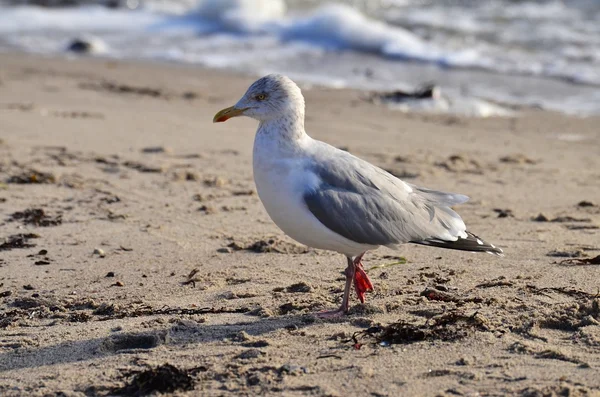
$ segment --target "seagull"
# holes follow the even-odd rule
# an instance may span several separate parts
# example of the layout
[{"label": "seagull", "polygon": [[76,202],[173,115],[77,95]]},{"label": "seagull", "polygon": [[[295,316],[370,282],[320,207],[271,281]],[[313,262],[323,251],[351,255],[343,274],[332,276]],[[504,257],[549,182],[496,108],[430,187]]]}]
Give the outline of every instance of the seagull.
[{"label": "seagull", "polygon": [[213,122],[223,122],[234,117],[245,116],[258,120],[253,150],[253,172],[258,195],[271,219],[288,236],[306,246],[340,253],[346,256],[347,262],[345,287],[341,307],[336,310],[318,313],[322,317],[335,317],[348,312],[352,283],[360,302],[365,303],[365,292],[373,290],[373,285],[362,264],[364,254],[381,246],[396,248],[405,243],[410,243],[457,250],[489,253],[503,257],[503,251],[466,230],[465,223],[451,207],[466,202],[469,198],[464,195],[443,192],[420,187],[404,182],[382,169],[347,152],[312,138],[305,132],[305,101],[300,89],[290,78],[278,74],[270,74],[255,81],[235,105],[219,111],[214,117]]}]

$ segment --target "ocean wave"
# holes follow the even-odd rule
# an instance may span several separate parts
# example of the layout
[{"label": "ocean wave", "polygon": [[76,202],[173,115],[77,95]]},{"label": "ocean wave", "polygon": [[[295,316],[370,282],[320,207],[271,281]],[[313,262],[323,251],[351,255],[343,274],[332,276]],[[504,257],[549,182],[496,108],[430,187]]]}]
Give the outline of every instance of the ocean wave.
[{"label": "ocean wave", "polygon": [[[310,79],[317,80],[324,76],[340,78],[332,69],[319,71],[315,66],[324,57],[345,53],[360,54],[381,59],[378,64],[389,69],[376,76],[397,76],[399,69],[415,63],[443,69],[487,71],[502,75],[537,76],[583,85],[600,85],[600,43],[598,26],[582,23],[572,30],[569,24],[553,25],[552,20],[575,22],[578,12],[554,2],[538,6],[528,2],[506,4],[506,9],[499,9],[504,0],[492,0],[467,11],[458,7],[416,6],[409,0],[394,3],[400,4],[378,19],[346,4],[326,4],[315,7],[289,9],[284,0],[173,0],[132,0],[123,3],[129,5],[141,4],[137,9],[120,8],[114,9],[91,5],[69,8],[44,8],[32,6],[0,6],[0,47],[47,53],[65,51],[74,38],[93,37],[105,43],[106,50],[94,52],[121,58],[166,59],[207,65],[213,67],[242,67],[255,71],[279,67],[279,72],[285,72],[286,60],[306,65],[306,71],[294,66],[288,71],[303,75],[323,73]],[[537,15],[536,26],[528,26],[527,17]],[[549,49],[548,37],[558,46]]]}]

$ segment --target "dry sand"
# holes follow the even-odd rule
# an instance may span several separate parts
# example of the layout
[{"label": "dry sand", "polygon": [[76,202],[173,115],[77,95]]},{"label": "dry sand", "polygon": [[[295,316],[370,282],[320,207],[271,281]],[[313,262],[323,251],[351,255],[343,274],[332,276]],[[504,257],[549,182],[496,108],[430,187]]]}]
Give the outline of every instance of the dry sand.
[{"label": "dry sand", "polygon": [[600,118],[580,119],[542,111],[523,111],[519,118],[482,120],[399,113],[366,102],[360,92],[303,87],[308,103],[307,129],[312,136],[344,148],[419,185],[468,194],[472,201],[457,208],[473,232],[506,249],[504,258],[407,245],[397,252],[381,250],[367,254],[365,265],[376,285],[365,306],[355,305],[350,315],[331,321],[317,319],[309,313],[339,305],[345,260],[340,254],[305,249],[284,236],[267,216],[254,190],[250,159],[255,121],[240,118],[215,126],[211,121],[214,112],[235,102],[254,78],[172,65],[152,65],[96,60],[70,60],[3,54],[0,58],[0,379],[0,396],[109,395],[175,389],[178,395],[452,396],[459,395],[587,396],[600,394],[600,313],[598,293],[600,266],[589,259],[600,255]]}]

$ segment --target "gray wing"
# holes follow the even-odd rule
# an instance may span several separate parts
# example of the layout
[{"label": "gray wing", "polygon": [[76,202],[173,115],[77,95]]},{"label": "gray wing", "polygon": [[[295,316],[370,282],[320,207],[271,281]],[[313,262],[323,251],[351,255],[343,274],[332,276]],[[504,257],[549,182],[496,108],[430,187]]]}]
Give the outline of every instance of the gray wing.
[{"label": "gray wing", "polygon": [[318,187],[306,191],[303,197],[306,205],[313,215],[325,226],[348,239],[361,244],[393,246],[398,244],[433,239],[445,241],[455,241],[459,238],[466,238],[465,226],[460,216],[449,207],[467,201],[469,197],[421,188],[405,183],[383,170],[351,155],[327,145],[315,157],[308,167],[318,178],[320,182]]}]

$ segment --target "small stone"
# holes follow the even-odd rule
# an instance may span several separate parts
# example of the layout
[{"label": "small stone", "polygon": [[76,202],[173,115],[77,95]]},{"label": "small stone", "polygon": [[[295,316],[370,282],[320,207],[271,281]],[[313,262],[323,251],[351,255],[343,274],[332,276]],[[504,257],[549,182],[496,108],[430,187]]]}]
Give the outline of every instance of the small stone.
[{"label": "small stone", "polygon": [[111,286],[123,287],[124,285],[124,283],[120,281],[118,281],[113,284]]},{"label": "small stone", "polygon": [[540,213],[537,217],[532,218],[532,221],[541,222],[548,222],[549,220],[544,214]]},{"label": "small stone", "polygon": [[28,290],[32,290],[36,289],[30,284],[26,284],[28,285],[25,285],[24,284],[23,289]]},{"label": "small stone", "polygon": [[104,258],[106,255],[105,251],[103,249],[99,248],[95,248],[93,252],[93,255],[97,255],[101,258]]},{"label": "small stone", "polygon": [[230,253],[232,252],[231,248],[225,247],[217,249],[217,252],[222,253]]},{"label": "small stone", "polygon": [[115,277],[115,273],[111,271],[112,272],[108,272],[105,276],[106,278]]},{"label": "small stone", "polygon": [[70,52],[81,54],[101,53],[106,51],[106,44],[98,38],[93,37],[83,38],[74,38],[68,45],[66,49]]}]

